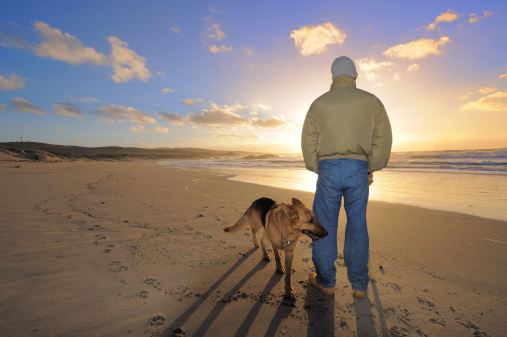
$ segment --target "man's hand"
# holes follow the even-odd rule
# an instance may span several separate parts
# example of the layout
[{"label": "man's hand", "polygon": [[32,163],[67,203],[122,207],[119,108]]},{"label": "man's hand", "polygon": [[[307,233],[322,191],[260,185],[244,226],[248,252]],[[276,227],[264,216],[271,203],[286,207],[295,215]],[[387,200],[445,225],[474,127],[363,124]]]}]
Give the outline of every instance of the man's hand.
[{"label": "man's hand", "polygon": [[373,173],[368,173],[369,185],[370,185],[374,182],[373,177]]}]

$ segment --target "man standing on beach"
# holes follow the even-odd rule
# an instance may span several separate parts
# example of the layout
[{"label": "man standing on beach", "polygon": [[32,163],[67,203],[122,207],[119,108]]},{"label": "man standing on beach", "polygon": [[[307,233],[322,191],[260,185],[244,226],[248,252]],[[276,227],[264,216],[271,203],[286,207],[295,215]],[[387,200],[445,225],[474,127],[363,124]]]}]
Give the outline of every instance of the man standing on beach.
[{"label": "man standing on beach", "polygon": [[337,238],[338,217],[343,197],[347,221],[345,232],[344,257],[349,281],[352,285],[354,298],[365,298],[369,279],[368,273],[369,243],[366,219],[366,212],[370,185],[373,180],[373,172],[383,169],[389,161],[392,142],[392,134],[390,122],[384,107],[380,100],[372,94],[356,88],[357,71],[354,62],[344,55],[334,60],[331,69],[333,79],[330,90],[315,100],[310,107],[305,119],[302,132],[302,151],[307,169],[318,174],[318,179],[313,208],[317,220],[329,232],[328,236],[313,243],[312,257],[317,273],[310,273],[309,280],[312,285],[328,296],[334,296],[336,280],[336,269],[335,262],[338,257]]}]

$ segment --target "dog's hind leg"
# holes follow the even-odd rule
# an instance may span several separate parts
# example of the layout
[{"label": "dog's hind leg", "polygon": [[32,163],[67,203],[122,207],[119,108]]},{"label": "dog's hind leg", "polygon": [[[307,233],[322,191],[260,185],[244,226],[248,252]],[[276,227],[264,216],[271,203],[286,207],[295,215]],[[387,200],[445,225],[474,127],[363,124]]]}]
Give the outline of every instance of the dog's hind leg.
[{"label": "dog's hind leg", "polygon": [[255,247],[259,247],[259,242],[257,237],[257,233],[259,230],[260,229],[251,228],[252,235],[253,241]]},{"label": "dog's hind leg", "polygon": [[266,245],[266,240],[268,236],[267,231],[265,228],[263,235],[260,242],[263,253],[263,259],[267,261],[271,261],[271,258],[267,250]]}]

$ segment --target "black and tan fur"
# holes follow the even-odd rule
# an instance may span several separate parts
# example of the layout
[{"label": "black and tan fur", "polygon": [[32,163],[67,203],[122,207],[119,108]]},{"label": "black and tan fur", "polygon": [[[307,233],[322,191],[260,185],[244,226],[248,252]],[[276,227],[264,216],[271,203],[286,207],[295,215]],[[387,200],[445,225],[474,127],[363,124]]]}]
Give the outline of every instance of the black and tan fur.
[{"label": "black and tan fur", "polygon": [[[264,228],[264,233],[260,243],[263,253],[263,259],[270,261],[271,258],[266,248],[266,239],[269,239],[272,245],[275,257],[277,271],[282,274],[287,270],[285,278],[285,297],[292,299],[296,298],[296,293],[292,286],[291,278],[292,274],[292,264],[295,250],[299,240],[302,236],[307,235],[313,240],[317,240],[328,235],[327,231],[318,223],[313,212],[306,205],[296,198],[292,198],[292,203],[277,203],[271,199],[267,198],[260,198],[252,203],[241,218],[234,225],[230,225],[224,228],[225,232],[235,233],[248,226],[251,228],[254,246],[259,247],[259,242],[257,238],[257,233],[260,229]],[[281,264],[280,250],[285,250],[285,267]]]}]

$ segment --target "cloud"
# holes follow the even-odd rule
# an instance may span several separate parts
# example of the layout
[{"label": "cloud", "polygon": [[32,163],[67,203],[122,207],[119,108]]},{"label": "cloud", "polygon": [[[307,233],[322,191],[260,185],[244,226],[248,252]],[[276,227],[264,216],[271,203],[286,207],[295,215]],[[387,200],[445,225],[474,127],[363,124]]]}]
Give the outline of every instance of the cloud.
[{"label": "cloud", "polygon": [[144,126],[143,125],[139,125],[137,126],[133,126],[129,128],[130,131],[138,133],[139,132],[145,132],[146,130]]},{"label": "cloud", "polygon": [[142,125],[137,125],[139,126],[133,126],[129,128],[130,131],[138,133],[139,132],[148,132],[165,133],[169,133],[169,132],[168,128],[157,126],[149,128],[147,128]]},{"label": "cloud", "polygon": [[456,13],[450,9],[446,10],[448,11],[442,13],[438,16],[437,17],[433,23],[429,24],[426,30],[433,30],[435,29],[437,24],[441,22],[454,22],[459,16],[460,15]]},{"label": "cloud", "polygon": [[3,111],[7,109],[7,105],[5,104],[0,104],[0,111]]},{"label": "cloud", "polygon": [[478,89],[478,92],[484,94],[488,94],[496,91],[500,88],[496,87],[486,87]]},{"label": "cloud", "polygon": [[420,66],[417,64],[413,64],[411,65],[407,68],[407,72],[411,72],[416,71],[420,69]]},{"label": "cloud", "polygon": [[116,37],[112,36],[107,38],[110,43],[112,51],[110,55],[105,55],[91,47],[85,47],[82,41],[76,37],[68,33],[63,33],[60,29],[52,27],[46,23],[37,20],[33,25],[33,30],[40,36],[41,43],[29,43],[17,36],[6,36],[0,44],[5,47],[31,50],[36,56],[43,57],[66,62],[75,65],[87,63],[103,66],[112,66],[114,73],[111,77],[116,83],[121,83],[136,78],[146,82],[152,75],[146,67],[146,59],[138,55],[132,50],[127,48],[128,44]]},{"label": "cloud", "polygon": [[166,88],[162,89],[162,91],[161,96],[162,94],[162,96],[167,94],[168,93],[172,93],[176,90],[173,89]]},{"label": "cloud", "polygon": [[220,41],[226,38],[226,34],[221,28],[220,23],[214,19],[208,16],[201,19],[204,21],[204,29],[201,34],[201,40],[203,44],[209,52],[214,54],[221,53],[230,52],[232,49],[232,47],[228,47],[224,45],[218,46],[213,42]]},{"label": "cloud", "polygon": [[261,120],[257,118],[253,118],[250,123],[255,126],[259,126],[265,128],[277,128],[283,126],[287,124],[283,116],[278,117],[272,116],[265,120]]},{"label": "cloud", "polygon": [[140,111],[131,107],[116,106],[111,104],[112,105],[103,106],[96,110],[95,109],[95,113],[105,118],[104,122],[105,121],[114,122],[123,122],[127,120],[132,123],[145,124],[157,124],[157,121],[155,119]]},{"label": "cloud", "polygon": [[262,138],[257,135],[247,135],[231,133],[217,132],[208,132],[208,134],[215,138],[232,139],[246,138],[249,139],[260,139]]},{"label": "cloud", "polygon": [[472,23],[476,23],[481,20],[493,14],[493,12],[489,11],[484,11],[483,14],[483,16],[479,17],[477,14],[473,13],[469,14],[469,23],[474,24]]},{"label": "cloud", "polygon": [[70,96],[70,99],[76,101],[86,103],[101,103],[99,102],[101,101],[94,97],[81,97],[77,98],[72,96]]},{"label": "cloud", "polygon": [[183,105],[191,107],[195,107],[197,102],[198,103],[203,102],[203,99],[201,98],[196,98],[192,99],[184,99],[182,102]]},{"label": "cloud", "polygon": [[203,17],[202,19],[205,23],[205,29],[204,33],[206,38],[211,40],[220,41],[226,37],[226,34],[222,31],[220,27],[220,23],[208,16],[209,17]]},{"label": "cloud", "polygon": [[128,44],[116,37],[112,36],[107,39],[111,44],[112,51],[109,57],[109,61],[113,67],[114,73],[111,78],[117,83],[126,82],[134,78],[138,78],[146,83],[152,75],[151,73],[146,67],[146,58],[139,56],[133,51],[127,48]]},{"label": "cloud", "polygon": [[244,48],[242,51],[249,57],[253,56],[254,54],[255,56],[255,52],[254,48]]},{"label": "cloud", "polygon": [[0,76],[0,90],[4,90],[9,91],[17,90],[25,87],[24,81],[26,81],[26,79],[15,74],[11,73],[7,78],[1,75]]},{"label": "cloud", "polygon": [[473,110],[486,111],[507,111],[507,92],[497,92],[492,94],[491,94],[481,98],[476,101],[470,102],[467,103],[460,108],[461,111],[469,111]]},{"label": "cloud", "polygon": [[54,104],[54,113],[61,115],[69,116],[74,117],[81,116],[83,113],[83,111],[73,104],[72,103],[64,102],[60,102],[62,103],[58,103]]},{"label": "cloud", "polygon": [[244,124],[248,123],[248,119],[247,119],[235,113],[243,108],[241,105],[237,104],[231,106],[229,105],[218,105],[212,102],[210,104],[210,109],[202,109],[200,114],[196,114],[190,113],[185,117],[185,121],[189,123],[197,124],[212,125],[233,125]]},{"label": "cloud", "polygon": [[53,28],[44,22],[36,21],[33,25],[33,29],[45,40],[31,49],[38,56],[51,58],[57,60],[63,61],[74,65],[82,63],[89,63],[101,65],[105,62],[105,55],[96,51],[93,47],[84,47],[83,43],[74,36],[67,33],[62,33],[58,28]]},{"label": "cloud", "polygon": [[175,27],[173,27],[171,26],[170,28],[173,32],[177,34],[181,34],[181,30],[179,28]]},{"label": "cloud", "polygon": [[30,102],[25,99],[19,97],[15,97],[10,100],[11,103],[15,110],[18,111],[25,113],[34,113],[40,115],[44,115],[44,112],[42,108]]},{"label": "cloud", "polygon": [[459,97],[459,100],[468,100],[472,94],[472,93],[473,92],[469,91],[463,95]]},{"label": "cloud", "polygon": [[156,74],[161,77],[164,78],[166,77],[166,74],[164,72],[156,71]]},{"label": "cloud", "polygon": [[499,76],[500,79],[505,78],[507,78],[507,73]]},{"label": "cloud", "polygon": [[162,119],[168,120],[169,121],[174,124],[184,124],[184,121],[182,117],[177,113],[160,112],[157,116]]},{"label": "cloud", "polygon": [[319,54],[327,50],[327,46],[335,44],[343,44],[346,38],[346,34],[333,25],[333,24],[329,22],[320,25],[310,26],[303,26],[298,30],[293,30],[289,38],[293,38],[296,46],[302,55],[306,56],[314,54]]},{"label": "cloud", "polygon": [[372,58],[364,58],[359,60],[358,61],[357,59],[356,64],[361,72],[365,74],[367,80],[371,81],[376,79],[376,73],[386,68],[388,68],[394,66],[394,63],[390,62],[379,62]]},{"label": "cloud", "polygon": [[214,54],[218,53],[222,53],[231,51],[232,49],[232,47],[227,47],[224,45],[218,47],[215,45],[213,45],[208,48],[208,51]]},{"label": "cloud", "polygon": [[411,60],[419,59],[423,59],[431,55],[439,55],[444,53],[438,49],[444,46],[451,41],[448,37],[444,36],[439,39],[440,40],[426,39],[423,38],[418,40],[409,42],[405,44],[400,44],[392,47],[383,52],[383,55],[391,57],[404,58]]}]

